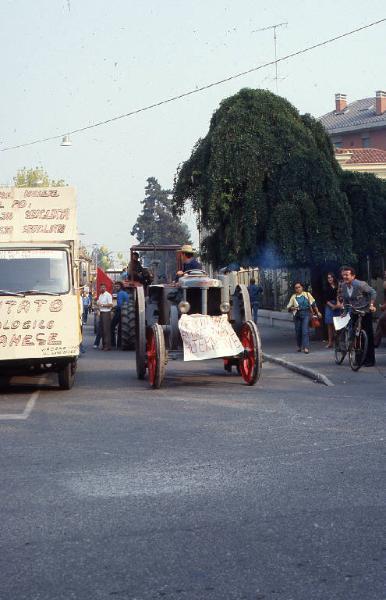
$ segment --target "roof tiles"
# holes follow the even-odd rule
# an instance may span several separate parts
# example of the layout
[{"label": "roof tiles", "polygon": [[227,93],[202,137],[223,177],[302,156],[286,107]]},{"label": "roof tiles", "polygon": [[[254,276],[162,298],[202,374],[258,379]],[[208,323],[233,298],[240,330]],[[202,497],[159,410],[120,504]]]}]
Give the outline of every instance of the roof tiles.
[{"label": "roof tiles", "polygon": [[386,164],[386,150],[379,149],[375,148],[336,148],[334,153],[341,155],[351,155],[349,160],[345,161],[345,164]]},{"label": "roof tiles", "polygon": [[353,129],[359,129],[369,127],[379,127],[386,126],[386,113],[379,115],[376,114],[375,103],[375,97],[359,99],[351,103],[341,112],[332,111],[318,118],[329,134],[345,130],[349,131]]}]

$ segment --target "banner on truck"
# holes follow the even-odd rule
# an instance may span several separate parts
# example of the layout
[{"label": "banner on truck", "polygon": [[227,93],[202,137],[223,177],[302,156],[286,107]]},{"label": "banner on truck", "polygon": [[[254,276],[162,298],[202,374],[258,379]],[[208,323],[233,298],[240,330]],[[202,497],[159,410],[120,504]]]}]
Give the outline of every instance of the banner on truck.
[{"label": "banner on truck", "polygon": [[227,315],[216,316],[200,315],[190,315],[182,314],[179,323],[179,328],[183,342],[184,352],[184,361],[208,359],[233,356],[238,354],[243,351],[243,347],[240,341],[228,320]]},{"label": "banner on truck", "polygon": [[70,187],[24,188],[12,187],[6,188],[2,187],[0,191],[0,242],[20,242],[53,241],[58,242],[66,240],[75,240],[77,236],[76,222],[77,224],[75,188]]},{"label": "banner on truck", "polygon": [[79,313],[79,302],[77,296],[69,295],[63,295],[59,297],[32,295],[23,297],[0,297],[0,360],[8,360],[37,358],[49,363],[49,358],[64,356],[78,356],[80,339],[80,319],[72,318]]}]

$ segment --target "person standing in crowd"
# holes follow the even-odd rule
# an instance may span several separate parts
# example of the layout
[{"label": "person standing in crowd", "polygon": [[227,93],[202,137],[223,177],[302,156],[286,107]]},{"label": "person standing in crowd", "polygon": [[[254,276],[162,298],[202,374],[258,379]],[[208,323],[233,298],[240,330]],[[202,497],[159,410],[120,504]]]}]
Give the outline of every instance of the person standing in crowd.
[{"label": "person standing in crowd", "polygon": [[251,278],[249,283],[248,290],[253,317],[255,324],[257,324],[259,301],[260,297],[263,292],[263,289],[261,285],[256,285],[255,279]]},{"label": "person standing in crowd", "polygon": [[92,311],[93,313],[93,294],[91,288],[88,294],[89,300],[89,315]]},{"label": "person standing in crowd", "polygon": [[[368,367],[375,365],[374,339],[372,319],[372,313],[376,311],[375,303],[376,297],[376,291],[364,281],[356,280],[356,273],[353,267],[346,266],[342,268],[342,275],[343,281],[340,292],[342,296],[343,307],[348,309],[352,308],[363,309],[367,306],[369,310],[364,316],[362,320],[362,327],[366,332],[368,340],[368,346],[366,358],[363,364]],[[354,313],[351,318],[355,323],[356,317]]]},{"label": "person standing in crowd", "polygon": [[334,344],[334,331],[333,317],[338,316],[341,312],[340,308],[338,308],[338,282],[334,274],[330,272],[327,275],[327,289],[325,295],[325,316],[324,320],[328,330],[328,341],[327,348],[332,348]]},{"label": "person standing in crowd", "polygon": [[87,320],[89,311],[89,307],[90,301],[89,294],[84,291],[82,295],[82,321],[83,325],[87,324]]},{"label": "person standing in crowd", "polygon": [[129,277],[128,272],[128,268],[123,268],[121,273],[120,276],[119,275],[121,281],[127,280]]},{"label": "person standing in crowd", "polygon": [[184,244],[181,248],[181,256],[183,264],[181,270],[177,272],[177,279],[180,277],[186,272],[190,270],[202,270],[202,264],[195,258],[193,249],[190,244]]},{"label": "person standing in crowd", "polygon": [[297,344],[297,351],[300,352],[304,349],[304,353],[308,354],[310,345],[309,334],[309,322],[312,313],[320,318],[321,316],[317,308],[315,299],[313,297],[310,293],[305,291],[302,283],[296,282],[294,285],[294,293],[291,297],[287,307],[288,311],[292,313],[294,318],[295,332]]},{"label": "person standing in crowd", "polygon": [[382,313],[379,318],[375,334],[374,341],[375,347],[377,347],[381,344],[382,337],[386,337],[386,270],[384,271],[383,286],[383,291],[384,299],[383,303],[380,308],[381,308]]},{"label": "person standing in crowd", "polygon": [[99,347],[100,338],[102,337],[103,350],[107,351],[111,351],[111,311],[113,306],[112,295],[107,290],[105,284],[100,284],[100,293],[97,304],[100,313],[99,322],[99,329],[94,344],[94,349]]},{"label": "person standing in crowd", "polygon": [[[111,323],[111,334],[113,346],[119,347],[121,344],[120,337],[120,331],[121,313],[122,305],[129,302],[129,296],[128,292],[124,289],[122,281],[118,281],[115,285],[117,292],[117,303],[114,310],[114,314]],[[116,330],[118,326],[118,334],[116,337]]]}]

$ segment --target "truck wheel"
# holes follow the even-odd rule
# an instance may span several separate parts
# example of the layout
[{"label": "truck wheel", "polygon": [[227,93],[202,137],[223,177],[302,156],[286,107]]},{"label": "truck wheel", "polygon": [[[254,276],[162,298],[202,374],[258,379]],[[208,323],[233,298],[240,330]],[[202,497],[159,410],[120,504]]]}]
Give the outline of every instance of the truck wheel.
[{"label": "truck wheel", "polygon": [[135,299],[134,293],[129,295],[129,301],[123,304],[121,308],[121,350],[135,350],[136,331],[136,327],[135,322],[136,318],[135,313]]},{"label": "truck wheel", "polygon": [[62,368],[58,372],[58,381],[60,389],[66,390],[70,390],[73,386],[75,378],[76,366],[76,362],[75,360],[68,363]]}]

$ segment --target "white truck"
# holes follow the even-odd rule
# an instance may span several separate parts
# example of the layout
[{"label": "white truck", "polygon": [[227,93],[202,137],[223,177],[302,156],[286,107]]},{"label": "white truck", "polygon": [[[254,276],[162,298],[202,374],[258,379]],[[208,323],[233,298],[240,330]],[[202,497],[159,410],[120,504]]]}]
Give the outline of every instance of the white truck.
[{"label": "white truck", "polygon": [[0,189],[0,376],[3,382],[15,375],[35,375],[50,371],[58,373],[59,388],[69,389],[73,386],[81,336],[80,309],[78,281],[76,199],[74,187],[35,188],[25,188],[9,187]]}]

